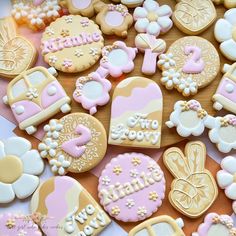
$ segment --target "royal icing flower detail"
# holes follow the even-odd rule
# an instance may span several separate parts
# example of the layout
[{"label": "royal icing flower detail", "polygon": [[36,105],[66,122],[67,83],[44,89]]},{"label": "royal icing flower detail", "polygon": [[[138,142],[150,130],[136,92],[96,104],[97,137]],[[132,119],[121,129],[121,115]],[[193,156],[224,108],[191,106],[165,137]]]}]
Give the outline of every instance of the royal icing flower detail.
[{"label": "royal icing flower detail", "polygon": [[119,215],[120,211],[120,208],[118,206],[114,206],[113,208],[112,206],[111,214],[115,216]]},{"label": "royal icing flower detail", "polygon": [[98,54],[98,49],[96,48],[90,48],[89,53],[90,54],[93,56],[99,55]]},{"label": "royal icing flower detail", "polygon": [[16,222],[15,219],[11,218],[9,218],[6,222],[6,224],[5,224],[8,229],[11,229],[15,227],[16,226]]},{"label": "royal icing flower detail", "polygon": [[108,4],[108,10],[111,11],[116,11],[121,13],[121,15],[125,17],[126,16],[129,14],[127,9],[124,5],[120,4],[115,5],[113,4]]},{"label": "royal icing flower detail", "polygon": [[141,162],[140,158],[136,157],[135,157],[133,158],[132,159],[132,163],[135,167],[136,166],[141,164]]},{"label": "royal icing flower detail", "polygon": [[135,205],[135,203],[133,199],[128,199],[126,200],[126,204],[125,204],[127,208],[128,206],[129,210],[131,208]]},{"label": "royal icing flower detail", "polygon": [[66,171],[64,170],[67,169],[70,165],[71,163],[69,161],[65,160],[65,159],[64,155],[59,155],[57,159],[53,159],[49,161],[49,163],[52,167],[51,168],[52,172],[57,173],[60,175],[64,175]]},{"label": "royal icing flower detail", "polygon": [[207,112],[203,109],[199,109],[197,112],[198,117],[201,119],[202,119],[207,116]]},{"label": "royal icing flower detail", "polygon": [[[9,173],[8,177],[1,175],[0,180],[0,193],[5,193],[0,195],[0,203],[8,203],[14,200],[15,196],[20,199],[24,199],[28,197],[35,191],[39,184],[39,179],[37,175],[39,175],[43,172],[44,164],[37,150],[33,150],[31,143],[27,140],[23,138],[17,137],[12,137],[8,139],[0,142],[0,162],[4,163],[4,173]],[[0,163],[0,167],[3,167]]]},{"label": "royal icing flower detail", "polygon": [[229,125],[229,121],[228,117],[222,117],[220,120],[221,126],[223,127],[227,127]]},{"label": "royal icing flower detail", "polygon": [[61,8],[58,4],[58,1],[54,0],[50,0],[52,1],[47,1],[44,7],[43,6],[43,10],[47,17],[50,18],[56,19],[56,18],[60,17],[60,16],[59,12]]},{"label": "royal icing flower detail", "polygon": [[82,27],[86,27],[89,26],[89,20],[85,18],[86,19],[81,20],[80,23],[82,26]]},{"label": "royal icing flower detail", "polygon": [[52,66],[53,65],[57,62],[58,58],[54,55],[51,55],[49,58],[49,62]]},{"label": "royal icing flower detail", "polygon": [[66,29],[62,29],[61,34],[62,37],[66,37],[70,35],[70,31]]},{"label": "royal icing flower detail", "polygon": [[136,178],[138,175],[138,171],[136,169],[132,169],[131,171],[130,169],[130,177]]},{"label": "royal icing flower detail", "polygon": [[149,162],[147,168],[150,172],[154,170],[155,170],[155,163],[151,162]]},{"label": "royal icing flower detail", "polygon": [[29,100],[33,100],[33,99],[38,97],[39,95],[37,88],[29,88],[26,94],[26,96]]},{"label": "royal icing flower detail", "polygon": [[169,69],[172,67],[174,67],[176,64],[175,60],[173,60],[173,54],[171,53],[167,54],[161,54],[159,57],[158,63],[157,63],[160,68],[163,68],[168,70]]},{"label": "royal icing flower detail", "polygon": [[26,236],[27,234],[27,232],[23,230],[20,230],[17,236]]},{"label": "royal icing flower detail", "polygon": [[48,156],[49,155],[51,157],[55,157],[56,153],[56,150],[58,146],[58,144],[55,140],[54,142],[51,138],[46,138],[43,142],[39,144],[38,148],[40,152],[41,157],[44,158]]},{"label": "royal icing flower detail", "polygon": [[76,57],[80,57],[84,55],[83,51],[80,49],[76,49],[75,54]]},{"label": "royal icing flower detail", "polygon": [[221,163],[221,170],[217,172],[217,181],[220,188],[224,189],[226,195],[229,199],[236,200],[236,158],[232,156],[228,156],[224,158]]},{"label": "royal icing flower detail", "polygon": [[227,58],[231,60],[236,61],[236,20],[235,22],[236,14],[236,9],[234,8],[229,10],[224,14],[224,19],[219,19],[216,24],[215,27],[214,33],[217,40],[217,41],[221,43],[220,48],[222,52]]},{"label": "royal icing flower detail", "polygon": [[156,201],[158,199],[158,195],[155,191],[151,191],[149,194],[149,200]]},{"label": "royal icing flower detail", "polygon": [[46,24],[44,24],[44,19],[46,15],[45,14],[42,10],[42,9],[38,7],[39,8],[35,8],[31,9],[28,15],[28,19],[31,25],[41,28],[42,27]]},{"label": "royal icing flower detail", "polygon": [[52,29],[48,27],[45,32],[47,33],[47,35],[51,36],[55,34],[55,31]]},{"label": "royal icing flower detail", "polygon": [[108,176],[104,176],[102,179],[102,184],[106,186],[108,186],[111,181],[111,180]]},{"label": "royal icing flower detail", "polygon": [[119,175],[122,173],[122,169],[120,165],[116,165],[118,166],[114,166],[113,171],[114,174]]},{"label": "royal icing flower detail", "polygon": [[145,217],[147,213],[147,211],[145,207],[139,207],[137,211],[138,216],[141,218]]},{"label": "royal icing flower detail", "polygon": [[73,21],[73,20],[72,16],[66,16],[65,19],[66,23],[72,23]]},{"label": "royal icing flower detail", "polygon": [[177,87],[178,90],[183,93],[184,96],[188,96],[196,94],[198,90],[198,86],[196,82],[193,81],[191,77],[186,77],[188,78],[184,78],[180,79],[180,82]]},{"label": "royal icing flower detail", "polygon": [[50,120],[49,122],[50,123],[44,126],[44,130],[46,133],[47,137],[55,139],[58,139],[60,134],[61,129],[62,131],[63,126],[62,124],[53,119],[54,120]]},{"label": "royal icing flower detail", "polygon": [[28,5],[27,5],[22,2],[17,3],[13,4],[13,8],[11,12],[12,16],[16,19],[14,20],[21,20],[23,18],[27,17],[29,9],[30,9]]},{"label": "royal icing flower detail", "polygon": [[134,11],[133,17],[136,22],[135,24],[135,28],[138,32],[142,33],[146,33],[157,36],[161,33],[165,33],[170,30],[173,24],[172,20],[170,18],[171,14],[172,16],[172,12],[171,8],[167,5],[159,6],[159,5],[156,1],[152,0],[147,0],[143,2],[143,7],[137,7]]},{"label": "royal icing flower detail", "polygon": [[68,59],[64,59],[63,64],[62,62],[62,66],[65,66],[63,67],[68,68],[72,66],[73,64],[72,60]]},{"label": "royal icing flower detail", "polygon": [[163,71],[162,74],[161,83],[168,89],[172,89],[180,83],[180,73],[177,72],[173,69],[168,69],[170,70]]}]

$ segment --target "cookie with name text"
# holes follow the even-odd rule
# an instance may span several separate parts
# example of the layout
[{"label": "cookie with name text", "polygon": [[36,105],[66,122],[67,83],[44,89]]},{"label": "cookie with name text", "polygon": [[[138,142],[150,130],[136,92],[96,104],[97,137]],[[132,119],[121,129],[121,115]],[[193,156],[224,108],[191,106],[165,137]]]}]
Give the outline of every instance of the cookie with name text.
[{"label": "cookie with name text", "polygon": [[99,59],[101,55],[102,49],[104,45],[104,40],[102,34],[98,26],[93,21],[88,19],[88,18],[77,15],[68,15],[60,18],[50,24],[45,30],[42,36],[41,43],[42,54],[45,60],[49,65],[54,67],[58,70],[65,72],[74,73],[83,71],[89,68],[96,63]]},{"label": "cookie with name text", "polygon": [[113,217],[118,220],[125,222],[134,222],[146,219],[156,212],[161,205],[165,195],[165,181],[164,174],[158,164],[150,157],[140,153],[124,153],[126,154],[121,154],[111,160],[111,162],[107,164],[104,170],[103,170],[99,179],[98,194],[101,203],[106,211]]},{"label": "cookie with name text", "polygon": [[141,77],[131,77],[124,80],[118,84],[113,93],[110,123],[109,138],[108,143],[114,145],[135,147],[154,148],[159,148],[161,143],[162,112],[163,106],[163,100],[162,93],[158,85],[154,81]]},{"label": "cookie with name text", "polygon": [[41,216],[41,220],[39,221],[39,225],[45,235],[50,236],[81,235],[79,236],[97,236],[109,225],[111,221],[105,212],[101,208],[99,205],[86,190],[82,187],[78,181],[70,177],[64,176],[59,176],[55,177],[52,177],[44,182],[37,190],[34,194],[31,201],[31,212],[36,215],[36,214]]}]

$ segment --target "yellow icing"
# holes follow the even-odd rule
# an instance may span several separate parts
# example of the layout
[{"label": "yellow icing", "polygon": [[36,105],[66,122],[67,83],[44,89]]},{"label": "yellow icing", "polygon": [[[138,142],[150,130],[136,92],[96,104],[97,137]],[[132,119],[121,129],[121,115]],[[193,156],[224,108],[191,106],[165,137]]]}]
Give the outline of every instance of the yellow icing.
[{"label": "yellow icing", "polygon": [[236,27],[234,27],[232,31],[232,37],[235,42],[236,40]]},{"label": "yellow icing", "polygon": [[150,22],[155,21],[158,19],[158,14],[157,16],[156,12],[149,12],[147,16],[147,17]]}]

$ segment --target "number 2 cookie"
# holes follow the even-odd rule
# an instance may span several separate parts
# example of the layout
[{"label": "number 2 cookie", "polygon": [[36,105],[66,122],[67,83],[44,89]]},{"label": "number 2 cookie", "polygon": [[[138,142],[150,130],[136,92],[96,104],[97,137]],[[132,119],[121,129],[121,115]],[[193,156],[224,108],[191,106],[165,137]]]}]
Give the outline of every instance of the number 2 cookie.
[{"label": "number 2 cookie", "polygon": [[188,36],[177,40],[169,47],[168,51],[164,54],[160,55],[158,63],[159,68],[163,71],[162,74],[161,83],[169,90],[174,88],[176,89],[185,96],[195,95],[201,87],[202,88],[206,86],[214,80],[219,71],[220,67],[220,59],[217,51],[213,45],[208,41],[200,37],[194,36]]}]

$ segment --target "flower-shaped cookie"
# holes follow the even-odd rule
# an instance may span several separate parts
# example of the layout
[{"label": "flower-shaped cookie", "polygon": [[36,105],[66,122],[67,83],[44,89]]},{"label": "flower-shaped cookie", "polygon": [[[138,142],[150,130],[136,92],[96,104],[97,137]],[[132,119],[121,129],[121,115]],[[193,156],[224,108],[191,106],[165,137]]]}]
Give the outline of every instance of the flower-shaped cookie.
[{"label": "flower-shaped cookie", "polygon": [[14,200],[16,195],[20,199],[24,199],[28,197],[35,191],[39,184],[39,178],[36,176],[42,173],[44,168],[44,164],[37,150],[31,150],[31,143],[27,140],[23,138],[17,137],[12,137],[4,141],[0,141],[0,199],[0,203],[8,203]]},{"label": "flower-shaped cookie", "polygon": [[220,49],[224,56],[233,61],[236,61],[236,9],[235,8],[228,10],[224,15],[224,19],[219,19],[216,24],[215,27],[214,33],[217,40],[217,41],[221,43],[220,45]]},{"label": "flower-shaped cookie", "polygon": [[79,103],[81,103],[84,109],[89,110],[90,114],[92,115],[96,113],[97,111],[97,106],[102,106],[108,103],[110,99],[109,92],[110,91],[112,86],[109,80],[106,79],[101,77],[97,72],[93,72],[87,76],[78,78],[76,84],[76,89],[73,94],[74,99]]},{"label": "flower-shaped cookie", "polygon": [[143,7],[137,7],[134,12],[133,16],[135,21],[136,21],[135,25],[135,29],[139,32],[142,33],[146,33],[157,36],[161,33],[165,33],[170,30],[173,25],[173,23],[170,17],[172,15],[172,11],[170,7],[167,5],[159,6],[159,5],[156,1],[152,0],[147,0],[143,2]]},{"label": "flower-shaped cookie", "polygon": [[224,189],[226,195],[229,199],[236,200],[236,181],[235,183],[236,175],[236,158],[232,156],[227,156],[222,160],[221,165],[222,170],[218,171],[217,176],[217,181],[220,188]]}]

